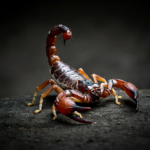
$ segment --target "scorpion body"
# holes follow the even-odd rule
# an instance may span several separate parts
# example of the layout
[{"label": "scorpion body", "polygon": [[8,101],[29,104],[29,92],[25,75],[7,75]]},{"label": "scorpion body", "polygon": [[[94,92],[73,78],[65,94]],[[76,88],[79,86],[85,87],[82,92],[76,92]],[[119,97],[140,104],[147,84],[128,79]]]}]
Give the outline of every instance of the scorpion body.
[{"label": "scorpion body", "polygon": [[[118,96],[113,88],[113,87],[117,87],[125,91],[127,95],[131,97],[136,103],[136,110],[137,112],[139,108],[138,97],[138,90],[135,85],[129,82],[123,81],[125,80],[115,79],[110,79],[107,84],[105,79],[98,75],[94,74],[92,74],[93,81],[89,78],[87,74],[80,68],[78,71],[66,64],[60,60],[59,56],[57,56],[57,51],[55,45],[57,37],[56,36],[61,34],[63,32],[64,45],[66,40],[70,39],[72,34],[69,28],[65,26],[60,24],[61,25],[56,26],[50,31],[48,33],[46,43],[46,52],[48,59],[49,65],[50,63],[51,68],[50,72],[51,78],[40,85],[35,90],[33,98],[32,103],[28,103],[27,106],[29,106],[34,105],[35,99],[36,95],[37,97],[37,92],[45,87],[49,84],[53,85],[51,86],[44,92],[41,95],[39,103],[39,109],[34,112],[35,113],[41,112],[42,108],[43,98],[47,96],[53,89],[59,94],[56,98],[52,107],[52,111],[54,115],[53,121],[57,118],[56,111],[56,109],[63,114],[77,121],[85,123],[91,123],[93,122],[83,119],[83,118],[81,114],[76,111],[79,110],[89,110],[92,108],[88,107],[83,107],[79,106],[74,102],[83,103],[94,103],[98,101],[104,97],[108,97],[111,93],[115,98],[115,100],[116,104],[120,105],[120,102],[117,100],[122,98],[122,96]],[[102,82],[99,86],[98,81]]]},{"label": "scorpion body", "polygon": [[[52,68],[50,72],[51,76],[51,77],[57,84],[59,86],[64,90],[69,89],[75,90],[79,91],[83,93],[86,93],[86,89],[84,88],[89,87],[93,87],[94,86],[100,89],[100,86],[97,84],[88,79],[73,68],[66,64],[61,61],[59,61],[55,63],[50,67]],[[92,102],[97,101],[99,99],[100,91],[98,97],[94,97],[92,94],[93,97]],[[82,89],[81,91],[79,81],[83,83],[84,85],[84,87],[82,85]],[[92,101],[85,101],[83,102],[89,103]]]},{"label": "scorpion body", "polygon": [[66,64],[61,61],[59,62],[57,62],[50,67],[52,68],[50,74],[51,72],[51,78],[55,80],[57,84],[58,85],[64,89],[64,90],[69,89],[73,89],[78,90],[78,82],[76,81],[81,80],[85,80],[85,77],[81,74],[78,72],[73,68]]}]

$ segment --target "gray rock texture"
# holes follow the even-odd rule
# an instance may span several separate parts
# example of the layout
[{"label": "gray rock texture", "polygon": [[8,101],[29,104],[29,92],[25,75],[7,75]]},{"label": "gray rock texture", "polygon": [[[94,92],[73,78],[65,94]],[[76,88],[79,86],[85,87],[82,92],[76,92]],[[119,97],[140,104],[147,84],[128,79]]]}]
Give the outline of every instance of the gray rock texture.
[{"label": "gray rock texture", "polygon": [[138,112],[135,112],[135,104],[122,90],[117,90],[118,94],[123,96],[123,100],[120,100],[121,104],[120,107],[114,103],[114,97],[111,96],[105,99],[103,99],[96,105],[91,106],[92,110],[88,111],[83,111],[81,112],[84,118],[94,121],[92,124],[87,124],[79,123],[57,112],[58,118],[54,121],[52,121],[53,116],[51,111],[53,102],[56,96],[47,96],[44,100],[42,113],[34,114],[33,113],[38,107],[38,103],[40,96],[37,96],[36,101],[34,106],[27,107],[26,104],[32,101],[32,96],[30,95],[9,97],[0,99],[0,150],[14,150],[18,149],[23,150],[35,149],[37,150],[58,149],[63,150],[71,149],[88,150],[92,149],[97,150],[113,150],[111,149],[120,150],[118,149],[125,150],[131,149],[142,150],[150,149],[150,90],[139,90],[140,96],[140,108]]}]

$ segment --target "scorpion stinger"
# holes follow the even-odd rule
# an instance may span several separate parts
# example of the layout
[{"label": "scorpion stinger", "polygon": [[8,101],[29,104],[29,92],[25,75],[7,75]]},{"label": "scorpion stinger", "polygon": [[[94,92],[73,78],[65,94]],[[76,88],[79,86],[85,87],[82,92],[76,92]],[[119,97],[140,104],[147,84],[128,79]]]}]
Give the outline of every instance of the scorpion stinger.
[{"label": "scorpion stinger", "polygon": [[66,40],[70,39],[72,35],[71,31],[70,30],[69,28],[66,33],[63,33],[64,45],[65,47]]},{"label": "scorpion stinger", "polygon": [[[56,41],[57,39],[57,35],[63,34],[64,44],[65,46],[65,41],[69,39],[70,39],[72,34],[70,29],[64,25],[60,24],[51,29],[48,33],[46,41],[46,52],[48,59],[49,64],[51,67],[50,73],[51,79],[47,80],[37,87],[34,93],[34,95],[31,103],[28,103],[27,106],[31,106],[34,105],[36,95],[37,96],[38,91],[43,89],[44,88],[49,84],[51,84],[51,86],[41,94],[40,100],[39,103],[39,109],[35,111],[34,112],[34,113],[38,113],[42,111],[43,98],[50,94],[53,89],[59,94],[56,98],[52,107],[52,112],[54,116],[53,119],[54,120],[57,118],[56,109],[64,115],[70,118],[79,122],[88,123],[92,123],[92,122],[85,119],[83,119],[82,115],[77,111],[80,110],[89,110],[92,108],[88,107],[82,107],[75,104],[77,103],[95,103],[99,101],[103,98],[107,97],[111,94],[115,97],[115,101],[118,106],[121,103],[117,100],[122,98],[122,96],[118,96],[113,87],[117,87],[125,91],[127,95],[128,95],[133,99],[135,100],[136,104],[136,110],[140,109],[139,108],[138,95],[138,91],[136,87],[136,86],[131,83],[118,79],[112,79],[108,81],[108,84],[105,79],[98,75],[92,73],[92,77],[93,81],[87,75],[82,68],[78,69],[78,71],[73,68],[62,61],[61,61],[59,56],[57,54],[57,50],[55,46]],[[102,82],[99,86],[98,81]]]}]

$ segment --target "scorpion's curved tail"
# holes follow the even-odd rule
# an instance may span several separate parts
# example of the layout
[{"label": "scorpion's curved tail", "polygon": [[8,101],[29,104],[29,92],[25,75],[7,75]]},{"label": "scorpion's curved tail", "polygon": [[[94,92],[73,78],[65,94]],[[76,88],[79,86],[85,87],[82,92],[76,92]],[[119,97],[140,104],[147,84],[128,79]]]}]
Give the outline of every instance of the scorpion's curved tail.
[{"label": "scorpion's curved tail", "polygon": [[69,28],[61,24],[56,26],[52,29],[50,29],[52,30],[48,32],[46,43],[46,52],[48,59],[48,61],[51,67],[53,63],[57,61],[60,61],[60,58],[56,55],[57,53],[56,47],[54,46],[56,42],[57,38],[57,35],[61,35],[59,34],[63,33],[64,44],[65,44],[65,40],[66,40],[70,39],[72,34]]}]

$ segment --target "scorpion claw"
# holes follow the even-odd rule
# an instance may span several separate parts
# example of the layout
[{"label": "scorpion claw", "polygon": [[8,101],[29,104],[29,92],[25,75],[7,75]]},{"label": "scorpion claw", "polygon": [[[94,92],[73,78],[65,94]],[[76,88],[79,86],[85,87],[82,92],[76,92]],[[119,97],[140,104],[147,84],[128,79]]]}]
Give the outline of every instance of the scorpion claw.
[{"label": "scorpion claw", "polygon": [[138,101],[139,95],[138,90],[136,86],[133,84],[129,82],[124,81],[119,79],[112,79],[108,81],[108,89],[111,90],[112,90],[113,85],[115,87],[117,87],[125,91],[127,95],[135,101],[136,105],[136,111],[140,110],[139,109],[139,99]]},{"label": "scorpion claw", "polygon": [[128,94],[127,95],[133,99],[135,101],[136,105],[136,111],[140,110],[139,109],[139,104],[138,97],[139,99],[138,89],[131,83],[127,82],[126,84],[125,82],[123,89],[124,87],[124,91]]},{"label": "scorpion claw", "polygon": [[[83,119],[82,115],[76,111],[74,111],[74,112],[68,115],[68,117],[76,121],[84,123],[92,123],[92,121],[87,120]],[[74,109],[75,110],[91,110],[91,108],[89,107],[82,107],[75,104]]]},{"label": "scorpion claw", "polygon": [[89,107],[82,107],[75,104],[74,109],[75,110],[91,110],[91,108]]},{"label": "scorpion claw", "polygon": [[139,103],[137,98],[136,100],[136,111],[140,110],[139,109]]},{"label": "scorpion claw", "polygon": [[92,123],[92,121],[86,120],[81,118],[77,115],[72,113],[72,114],[67,115],[68,117],[76,121],[84,123]]},{"label": "scorpion claw", "polygon": [[70,118],[79,122],[88,123],[93,123],[90,121],[82,119],[83,118],[81,114],[76,111],[79,110],[91,110],[91,108],[89,107],[84,107],[76,105],[76,104],[73,100],[68,97],[66,97],[66,91],[61,92],[58,96],[57,95],[55,102],[54,100],[54,105],[57,110],[64,115],[69,117]]}]

